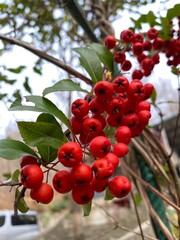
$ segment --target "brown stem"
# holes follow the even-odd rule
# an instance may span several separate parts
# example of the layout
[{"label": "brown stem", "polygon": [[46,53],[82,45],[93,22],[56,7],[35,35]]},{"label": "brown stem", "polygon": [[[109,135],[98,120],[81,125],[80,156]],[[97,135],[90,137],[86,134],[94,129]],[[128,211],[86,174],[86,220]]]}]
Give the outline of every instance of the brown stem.
[{"label": "brown stem", "polygon": [[33,53],[43,59],[61,68],[70,74],[71,74],[76,77],[82,80],[88,84],[88,85],[92,85],[92,83],[91,79],[88,78],[76,70],[67,65],[63,62],[59,60],[58,59],[51,56],[42,51],[35,48],[26,43],[19,40],[15,38],[5,36],[5,35],[0,34],[0,39],[11,44],[14,44],[19,46]]},{"label": "brown stem", "polygon": [[128,172],[135,178],[139,181],[140,181],[143,186],[149,189],[162,199],[174,208],[179,212],[180,212],[180,207],[179,207],[167,198],[156,189],[147,182],[145,181],[134,172],[124,161],[123,163],[122,163],[125,168],[127,171]]}]

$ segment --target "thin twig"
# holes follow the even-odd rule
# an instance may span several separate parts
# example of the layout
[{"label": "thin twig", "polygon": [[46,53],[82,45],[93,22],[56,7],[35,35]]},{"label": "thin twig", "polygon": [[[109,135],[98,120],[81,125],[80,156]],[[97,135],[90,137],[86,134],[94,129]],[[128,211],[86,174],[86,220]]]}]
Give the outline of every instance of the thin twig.
[{"label": "thin twig", "polygon": [[179,207],[167,198],[156,189],[147,182],[145,181],[134,172],[125,162],[122,162],[123,165],[127,171],[129,173],[139,181],[140,181],[143,186],[149,189],[162,199],[174,208],[179,212],[180,212],[180,207]]}]

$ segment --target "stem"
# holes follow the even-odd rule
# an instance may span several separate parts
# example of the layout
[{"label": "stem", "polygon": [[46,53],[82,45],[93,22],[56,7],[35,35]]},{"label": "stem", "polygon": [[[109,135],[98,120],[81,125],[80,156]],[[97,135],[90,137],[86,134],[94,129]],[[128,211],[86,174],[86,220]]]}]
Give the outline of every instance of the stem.
[{"label": "stem", "polygon": [[161,198],[170,205],[174,208],[179,212],[180,212],[180,207],[179,207],[167,198],[157,190],[148,183],[145,181],[135,173],[135,171],[130,168],[125,162],[122,163],[123,165],[127,171],[128,172],[135,178],[139,181],[140,181],[143,186],[149,189],[153,192],[158,196]]},{"label": "stem", "polygon": [[76,70],[67,65],[63,62],[47,54],[46,53],[31,46],[27,43],[21,41],[15,38],[5,36],[5,35],[0,34],[0,39],[11,44],[14,44],[19,46],[33,53],[39,57],[61,68],[70,74],[71,74],[76,77],[82,80],[89,85],[92,85],[92,83],[91,79],[88,78]]}]

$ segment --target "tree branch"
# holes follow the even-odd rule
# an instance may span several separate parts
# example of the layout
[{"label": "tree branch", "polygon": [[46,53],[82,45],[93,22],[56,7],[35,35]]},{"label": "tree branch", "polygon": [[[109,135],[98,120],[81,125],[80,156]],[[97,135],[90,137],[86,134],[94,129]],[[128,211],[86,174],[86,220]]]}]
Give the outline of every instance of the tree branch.
[{"label": "tree branch", "polygon": [[5,36],[5,35],[0,34],[0,39],[11,44],[14,44],[19,46],[33,53],[39,57],[57,66],[76,77],[82,80],[88,84],[88,85],[92,85],[92,83],[91,79],[88,78],[76,70],[67,65],[63,62],[59,60],[58,59],[51,56],[42,51],[35,48],[26,43],[15,38]]}]

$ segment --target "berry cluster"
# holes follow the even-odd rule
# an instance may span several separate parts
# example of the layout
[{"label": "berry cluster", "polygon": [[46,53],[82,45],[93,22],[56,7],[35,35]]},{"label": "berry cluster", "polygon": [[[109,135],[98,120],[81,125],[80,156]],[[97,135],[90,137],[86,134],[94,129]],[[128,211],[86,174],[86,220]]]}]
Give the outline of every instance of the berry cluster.
[{"label": "berry cluster", "polygon": [[[145,76],[146,77],[150,75],[155,65],[159,63],[160,59],[159,53],[165,53],[167,60],[167,64],[171,66],[177,66],[180,62],[180,41],[179,30],[177,34],[173,31],[171,39],[167,40],[164,40],[158,36],[160,32],[156,28],[152,27],[144,35],[139,33],[135,33],[131,30],[126,30],[122,31],[118,40],[114,37],[109,35],[105,37],[105,46],[109,49],[114,49],[114,61],[121,65],[121,70],[126,71],[130,70],[132,66],[131,61],[127,59],[126,53],[128,52],[136,57],[139,68],[132,71],[132,79],[136,78],[141,79]],[[178,25],[180,28],[180,19]]]},{"label": "berry cluster", "polygon": [[[75,100],[71,105],[70,132],[70,140],[59,147],[57,154],[58,161],[51,166],[45,166],[48,170],[43,171],[42,168],[43,163],[37,161],[34,157],[28,156],[21,157],[21,182],[24,187],[30,190],[30,194],[31,198],[39,202],[46,204],[51,202],[54,194],[54,190],[61,194],[65,194],[71,192],[72,199],[78,204],[84,205],[92,201],[95,192],[102,192],[107,189],[113,197],[120,198],[127,196],[131,189],[131,183],[129,179],[122,175],[118,175],[116,170],[120,165],[122,159],[128,152],[131,139],[141,134],[144,127],[148,125],[151,116],[149,99],[155,87],[150,83],[143,84],[141,80],[143,76],[148,76],[151,72],[155,64],[159,61],[158,53],[150,56],[145,55],[145,51],[150,51],[152,48],[158,51],[163,48],[164,44],[158,37],[158,32],[155,28],[151,28],[147,33],[148,41],[145,41],[143,35],[134,33],[130,30],[126,30],[121,33],[120,42],[124,44],[125,49],[117,49],[115,37],[107,36],[105,40],[105,45],[110,49],[115,48],[114,60],[121,65],[121,70],[126,71],[130,69],[132,65],[130,61],[126,59],[126,51],[131,51],[137,58],[141,68],[133,72],[131,81],[121,73],[112,79],[111,74],[107,71],[104,79],[96,83],[93,87],[92,94]],[[52,170],[56,170],[51,184],[44,180],[44,173]],[[55,169],[56,164],[60,164],[64,167],[59,170]]]}]

